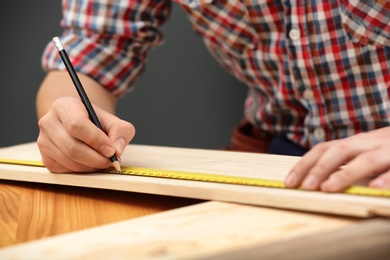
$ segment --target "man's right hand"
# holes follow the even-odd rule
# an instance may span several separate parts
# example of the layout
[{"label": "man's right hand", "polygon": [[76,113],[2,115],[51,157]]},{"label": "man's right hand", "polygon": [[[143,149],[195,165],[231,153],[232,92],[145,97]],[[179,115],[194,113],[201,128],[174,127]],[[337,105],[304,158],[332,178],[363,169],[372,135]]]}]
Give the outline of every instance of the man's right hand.
[{"label": "man's right hand", "polygon": [[78,97],[77,93],[66,72],[55,72],[55,74],[49,75],[42,84],[37,97],[37,108],[39,120],[38,124],[40,132],[37,142],[42,158],[43,164],[52,172],[64,173],[65,172],[90,172],[110,167],[111,163],[109,159],[115,152],[119,159],[127,145],[134,136],[135,130],[132,124],[118,118],[110,112],[114,110],[115,100],[112,95],[95,82],[87,78],[83,80],[88,84],[83,83],[94,107],[95,111],[104,130],[104,132],[92,123],[84,106]]},{"label": "man's right hand", "polygon": [[122,154],[126,146],[133,137],[135,132],[134,127],[129,123],[120,119],[113,115],[97,107],[93,107],[106,133],[102,131],[90,121],[88,114],[81,101],[73,97],[63,97],[58,99],[54,102],[51,110],[38,121],[40,131],[37,143],[41,153],[43,163],[51,172],[89,172],[110,167],[111,164],[108,158],[115,153],[119,156]]}]

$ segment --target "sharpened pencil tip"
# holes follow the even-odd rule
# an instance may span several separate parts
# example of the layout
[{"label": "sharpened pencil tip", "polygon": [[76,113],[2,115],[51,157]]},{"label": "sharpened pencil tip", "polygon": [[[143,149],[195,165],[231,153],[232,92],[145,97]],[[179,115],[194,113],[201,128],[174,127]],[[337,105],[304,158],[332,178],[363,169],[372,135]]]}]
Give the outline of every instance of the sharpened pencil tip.
[{"label": "sharpened pencil tip", "polygon": [[117,161],[113,161],[112,164],[117,171],[118,173],[122,174],[121,167],[120,168],[120,163]]}]

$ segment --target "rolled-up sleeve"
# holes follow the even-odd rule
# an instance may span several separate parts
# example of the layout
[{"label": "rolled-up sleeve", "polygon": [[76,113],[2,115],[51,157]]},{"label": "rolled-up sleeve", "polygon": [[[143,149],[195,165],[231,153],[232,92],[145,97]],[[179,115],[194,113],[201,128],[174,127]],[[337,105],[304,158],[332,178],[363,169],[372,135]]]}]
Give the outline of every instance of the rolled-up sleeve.
[{"label": "rolled-up sleeve", "polygon": [[364,44],[372,44],[380,46],[390,46],[390,1],[380,0],[381,1],[367,0],[356,0],[352,1],[346,0],[339,0],[341,13],[343,21],[344,28],[354,41]]},{"label": "rolled-up sleeve", "polygon": [[[170,1],[158,0],[151,1],[121,0],[63,0],[62,4],[63,10],[63,16],[61,23],[63,31],[61,39],[76,71],[87,75],[91,77],[117,96],[121,96],[130,89],[134,81],[144,68],[148,50],[162,43],[163,37],[158,27],[162,25],[170,13]],[[45,71],[56,70],[64,70],[65,68],[61,59],[53,44],[48,43],[42,57],[42,66]]]}]

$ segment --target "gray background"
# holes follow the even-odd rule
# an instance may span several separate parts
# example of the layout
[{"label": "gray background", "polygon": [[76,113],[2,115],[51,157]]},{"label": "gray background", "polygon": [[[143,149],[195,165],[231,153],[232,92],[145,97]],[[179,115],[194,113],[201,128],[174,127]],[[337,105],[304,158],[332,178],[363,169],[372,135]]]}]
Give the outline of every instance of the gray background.
[{"label": "gray background", "polygon": [[[228,144],[233,126],[242,118],[246,87],[224,71],[208,52],[202,43],[201,38],[194,33],[188,20],[180,6],[174,3],[171,18],[162,28],[166,40],[164,45],[150,52],[146,71],[135,83],[136,89],[119,101],[117,113],[122,118],[133,123],[138,131],[132,143],[170,146],[219,149]],[[61,2],[52,0],[24,1],[3,1],[0,5],[0,33],[1,37],[0,60],[1,87],[0,92],[0,147],[35,141],[38,135],[38,130],[35,109],[35,98],[36,92],[44,76],[40,62],[42,52],[46,44],[54,36],[60,34]]]}]

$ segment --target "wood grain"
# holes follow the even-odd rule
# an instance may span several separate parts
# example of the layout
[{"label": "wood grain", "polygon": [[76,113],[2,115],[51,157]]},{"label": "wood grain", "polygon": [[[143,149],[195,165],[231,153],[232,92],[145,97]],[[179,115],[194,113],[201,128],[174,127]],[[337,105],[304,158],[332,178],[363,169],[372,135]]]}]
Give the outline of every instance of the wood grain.
[{"label": "wood grain", "polygon": [[0,188],[0,233],[1,234],[0,239],[0,247],[14,244],[14,241],[16,241],[18,226],[18,217],[19,213],[20,197],[19,188],[11,185],[1,185]]},{"label": "wood grain", "polygon": [[245,247],[235,250],[228,250],[220,254],[216,254],[207,256],[201,259],[222,259],[226,260],[245,259],[287,259],[304,259],[341,259],[345,260],[374,259],[378,260],[383,259],[389,259],[390,253],[390,220],[377,219],[364,221],[358,225],[354,225],[343,228],[325,232],[320,235],[316,234],[278,241],[270,244],[257,246]]},{"label": "wood grain", "polygon": [[[4,179],[87,187],[147,193],[210,200],[215,200],[265,206],[316,212],[364,217],[383,216],[390,217],[390,199],[377,197],[356,196],[344,194],[330,194],[298,190],[244,186],[225,184],[146,177],[117,175],[100,173],[88,174],[53,174],[42,168],[0,164],[0,178]],[[250,177],[282,181],[290,169],[300,158],[296,157],[223,151],[135,145],[130,145],[122,156],[122,165],[149,168],[219,174]],[[22,145],[8,148],[0,149],[0,157],[8,157],[17,159],[40,160],[39,153],[35,143]]]},{"label": "wood grain", "polygon": [[362,220],[358,219],[306,213],[218,202],[204,202],[147,216],[66,234],[5,248],[0,251],[0,259],[58,259],[64,256],[68,259],[98,258],[113,259],[197,259],[211,255],[217,255],[228,250],[238,250],[244,247],[265,245],[305,236],[324,233],[360,224]]},{"label": "wood grain", "polygon": [[1,180],[0,185],[0,247],[7,246],[74,231],[147,215],[200,202],[199,200],[127,192],[67,186],[7,181]]}]

